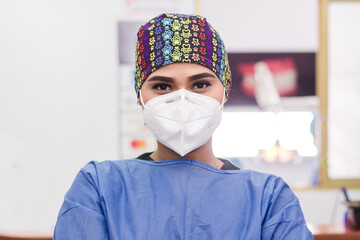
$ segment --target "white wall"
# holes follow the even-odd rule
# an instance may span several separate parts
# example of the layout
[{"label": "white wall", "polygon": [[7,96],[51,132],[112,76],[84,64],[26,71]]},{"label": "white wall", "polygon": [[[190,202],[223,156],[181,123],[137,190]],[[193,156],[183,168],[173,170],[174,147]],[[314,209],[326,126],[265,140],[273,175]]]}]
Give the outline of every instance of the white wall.
[{"label": "white wall", "polygon": [[[122,0],[63,0],[59,1],[37,0],[0,0],[0,229],[29,229],[47,231],[55,224],[56,217],[64,195],[80,167],[90,160],[116,159],[118,155],[117,148],[118,143],[117,88],[118,73],[117,52],[117,33],[116,22],[122,17]],[[263,43],[262,49],[284,50],[291,49],[315,50],[317,46],[317,0],[296,1],[290,0],[223,1],[220,6],[217,0],[202,0],[203,13],[223,35],[223,37],[231,49],[256,50]],[[301,201],[308,222],[329,223],[330,199],[336,199],[336,190],[322,191],[296,191]],[[232,27],[239,23],[239,29],[234,33],[229,31],[225,26]],[[354,197],[360,198],[359,190],[351,193]]]},{"label": "white wall", "polygon": [[91,0],[83,1],[64,0],[60,1],[35,0],[31,1],[21,0],[0,0],[0,165],[0,229],[37,229],[47,231],[53,226],[65,192],[69,187],[77,171],[87,162],[94,159],[100,160],[117,158],[117,35],[116,20],[121,14],[121,1],[102,1]]},{"label": "white wall", "polygon": [[263,0],[253,0],[249,1],[243,0],[224,0],[220,2],[217,0],[201,0],[201,12],[218,31],[223,38],[228,51],[256,52],[263,51],[283,52],[316,51],[318,46],[318,0],[273,0],[269,1]]}]

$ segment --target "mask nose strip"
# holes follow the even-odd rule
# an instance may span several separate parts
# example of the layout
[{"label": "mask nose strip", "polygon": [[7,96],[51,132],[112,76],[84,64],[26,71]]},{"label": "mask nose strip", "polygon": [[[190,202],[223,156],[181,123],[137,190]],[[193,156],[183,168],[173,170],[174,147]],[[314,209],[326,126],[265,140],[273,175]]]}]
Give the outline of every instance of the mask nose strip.
[{"label": "mask nose strip", "polygon": [[181,100],[188,100],[188,97],[184,94],[180,94],[182,95],[174,97],[170,99],[168,99],[164,102],[168,104],[169,103],[170,103]]},{"label": "mask nose strip", "polygon": [[170,99],[167,99],[165,102],[166,104],[171,103],[177,101],[181,99],[181,96],[177,96],[179,97],[174,97]]}]

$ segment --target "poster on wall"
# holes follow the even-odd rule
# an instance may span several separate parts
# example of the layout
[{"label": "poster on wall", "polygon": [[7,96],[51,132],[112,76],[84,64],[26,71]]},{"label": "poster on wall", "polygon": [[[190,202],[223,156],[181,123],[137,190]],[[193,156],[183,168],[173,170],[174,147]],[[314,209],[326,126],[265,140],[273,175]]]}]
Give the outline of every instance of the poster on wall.
[{"label": "poster on wall", "polygon": [[254,69],[257,62],[265,62],[272,75],[275,86],[280,97],[303,96],[312,96],[316,95],[315,82],[315,53],[311,52],[310,53],[304,52],[306,53],[228,53],[230,67],[232,74],[232,87],[230,97],[225,106],[256,106],[255,91],[256,82]]}]

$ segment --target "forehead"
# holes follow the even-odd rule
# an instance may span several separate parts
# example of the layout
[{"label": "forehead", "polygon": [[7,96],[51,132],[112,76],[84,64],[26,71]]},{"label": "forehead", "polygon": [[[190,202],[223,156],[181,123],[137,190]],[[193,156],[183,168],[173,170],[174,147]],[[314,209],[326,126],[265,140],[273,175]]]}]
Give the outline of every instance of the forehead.
[{"label": "forehead", "polygon": [[158,75],[170,77],[175,77],[180,76],[185,77],[194,75],[202,73],[209,73],[213,75],[214,77],[218,78],[215,73],[208,68],[196,63],[174,63],[172,64],[166,65],[156,70],[149,75],[148,78]]}]

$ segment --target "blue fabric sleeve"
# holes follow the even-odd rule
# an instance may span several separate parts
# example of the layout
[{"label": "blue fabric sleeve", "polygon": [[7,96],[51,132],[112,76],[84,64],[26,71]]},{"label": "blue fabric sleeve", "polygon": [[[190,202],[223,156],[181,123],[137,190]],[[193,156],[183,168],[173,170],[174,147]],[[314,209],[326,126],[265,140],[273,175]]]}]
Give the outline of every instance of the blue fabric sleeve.
[{"label": "blue fabric sleeve", "polygon": [[309,240],[314,239],[311,232],[307,228],[301,208],[298,199],[286,183],[281,178],[277,178],[267,185],[267,190],[273,189],[270,195],[263,201],[266,201],[268,206],[262,229],[262,239],[265,240],[291,239],[304,240]]},{"label": "blue fabric sleeve", "polygon": [[97,176],[94,163],[88,163],[77,175],[71,187],[65,196],[65,199],[59,213],[54,233],[54,240],[84,239],[89,240],[103,240],[108,239],[108,232],[103,212],[100,203],[99,194],[97,188],[97,179],[93,178]]}]

